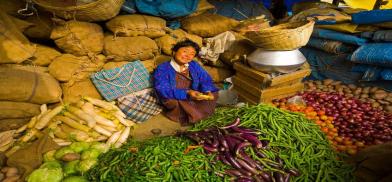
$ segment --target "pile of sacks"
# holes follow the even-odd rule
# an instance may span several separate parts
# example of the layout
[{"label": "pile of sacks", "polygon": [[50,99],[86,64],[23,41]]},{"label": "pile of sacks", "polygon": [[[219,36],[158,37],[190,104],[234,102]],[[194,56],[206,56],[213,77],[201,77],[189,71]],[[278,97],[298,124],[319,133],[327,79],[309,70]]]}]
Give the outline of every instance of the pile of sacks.
[{"label": "pile of sacks", "polygon": [[[40,104],[48,104],[53,107],[61,102],[66,103],[79,101],[82,96],[102,99],[90,78],[93,73],[122,66],[131,61],[140,60],[147,70],[152,72],[156,66],[163,62],[170,60],[172,46],[181,40],[188,39],[192,40],[203,47],[204,53],[203,59],[198,60],[213,78],[214,82],[219,83],[234,74],[232,67],[234,62],[243,60],[244,56],[255,49],[243,35],[248,29],[254,28],[254,20],[242,22],[216,14],[205,12],[214,7],[205,0],[200,1],[196,11],[189,15],[180,18],[181,28],[171,29],[167,27],[167,21],[161,17],[142,14],[120,14],[106,21],[94,22],[86,22],[73,19],[69,20],[61,19],[39,7],[33,16],[21,16],[17,11],[26,7],[23,0],[0,1],[0,33],[0,124],[0,130],[6,130],[18,128],[40,112]],[[259,17],[258,22],[263,21],[263,27],[269,26],[268,21]]]},{"label": "pile of sacks", "polygon": [[302,53],[305,55],[312,66],[312,77],[322,80],[328,78],[342,81],[348,84],[360,81],[366,81],[371,84],[370,80],[388,84],[377,85],[392,91],[391,83],[392,77],[392,57],[388,53],[392,51],[392,31],[391,20],[392,10],[376,10],[368,11],[359,9],[345,8],[339,8],[327,3],[315,3],[307,2],[297,4],[293,9],[295,14],[291,17],[289,21],[295,21],[308,18],[317,18],[316,27],[306,48],[301,49]]}]

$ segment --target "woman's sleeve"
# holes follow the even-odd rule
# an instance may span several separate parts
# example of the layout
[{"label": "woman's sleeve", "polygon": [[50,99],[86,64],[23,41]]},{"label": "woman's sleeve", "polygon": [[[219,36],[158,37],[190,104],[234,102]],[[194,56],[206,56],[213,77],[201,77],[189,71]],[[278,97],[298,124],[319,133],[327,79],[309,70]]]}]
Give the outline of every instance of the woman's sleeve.
[{"label": "woman's sleeve", "polygon": [[198,64],[198,69],[200,74],[199,79],[200,77],[200,91],[204,93],[207,92],[215,92],[219,90],[220,89],[216,88],[211,77],[206,70],[205,70],[199,65]]},{"label": "woman's sleeve", "polygon": [[170,84],[170,73],[167,71],[158,67],[154,73],[153,77],[154,79],[154,87],[160,97],[162,97],[166,99],[171,99],[184,100],[188,99],[187,93],[187,89],[179,89],[173,88]]}]

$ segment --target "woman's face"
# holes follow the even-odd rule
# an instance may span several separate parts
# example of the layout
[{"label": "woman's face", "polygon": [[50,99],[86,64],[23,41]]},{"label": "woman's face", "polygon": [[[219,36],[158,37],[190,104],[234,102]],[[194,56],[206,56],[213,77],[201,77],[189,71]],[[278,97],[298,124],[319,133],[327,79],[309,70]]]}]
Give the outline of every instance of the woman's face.
[{"label": "woman's face", "polygon": [[192,46],[187,46],[189,47],[182,47],[175,52],[174,54],[174,58],[177,63],[181,65],[191,62],[196,55],[196,51],[195,50]]}]

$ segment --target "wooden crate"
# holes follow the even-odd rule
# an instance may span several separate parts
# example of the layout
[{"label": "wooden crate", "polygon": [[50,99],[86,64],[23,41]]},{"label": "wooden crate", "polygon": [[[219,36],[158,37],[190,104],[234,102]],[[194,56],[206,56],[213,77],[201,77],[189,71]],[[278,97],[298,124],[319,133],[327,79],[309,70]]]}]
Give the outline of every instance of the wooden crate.
[{"label": "wooden crate", "polygon": [[304,86],[304,84],[300,82],[295,83],[291,85],[278,87],[273,88],[263,89],[258,88],[253,85],[242,80],[238,79],[238,77],[234,76],[233,78],[234,88],[237,92],[239,96],[245,100],[250,103],[271,102],[275,99],[278,99],[294,95],[298,92],[303,90]]},{"label": "wooden crate", "polygon": [[300,70],[290,73],[271,78],[271,75],[256,70],[242,63],[236,63],[234,64],[234,68],[236,71],[238,76],[244,80],[247,80],[247,82],[251,83],[259,88],[281,87],[282,86],[289,85],[297,82],[301,80],[307,76],[310,75],[311,71],[310,67],[308,63],[306,63],[302,66]]}]

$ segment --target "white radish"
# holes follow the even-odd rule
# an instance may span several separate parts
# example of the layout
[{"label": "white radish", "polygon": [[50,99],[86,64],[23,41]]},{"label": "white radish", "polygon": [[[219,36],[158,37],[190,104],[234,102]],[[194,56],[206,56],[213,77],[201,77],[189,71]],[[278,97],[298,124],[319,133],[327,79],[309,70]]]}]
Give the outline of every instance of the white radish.
[{"label": "white radish", "polygon": [[111,132],[117,132],[118,130],[114,127],[110,127],[102,125],[97,125]]},{"label": "white radish", "polygon": [[105,136],[100,136],[92,140],[95,141],[105,141],[109,138]]},{"label": "white radish", "polygon": [[37,122],[35,126],[35,128],[40,130],[41,129],[45,127],[53,117],[60,113],[64,108],[64,106],[62,105],[60,105],[58,106],[52,110],[43,115],[42,116]]},{"label": "white radish", "polygon": [[126,118],[126,114],[125,114],[120,110],[117,111],[113,114],[120,116],[124,118]]},{"label": "white radish", "polygon": [[80,124],[87,125],[87,122],[81,119],[73,114],[69,112],[64,112],[63,115],[74,120],[79,122]]},{"label": "white radish", "polygon": [[99,133],[104,135],[108,137],[109,137],[113,134],[111,132],[97,125],[92,128]]},{"label": "white radish", "polygon": [[94,111],[94,105],[88,102],[84,104],[81,108],[82,110],[92,116],[93,116],[93,117],[98,124],[99,122],[99,124],[111,127],[115,127],[114,123],[111,121],[99,115]]},{"label": "white radish", "polygon": [[21,149],[21,146],[20,145],[16,145],[14,146],[5,153],[6,156],[9,157],[14,153],[20,149]]},{"label": "white radish", "polygon": [[117,118],[119,122],[128,127],[129,126],[131,126],[131,122],[130,124],[129,122],[125,120],[126,119],[116,113],[112,114],[116,117],[116,120]]},{"label": "white radish", "polygon": [[18,134],[24,132],[27,128],[27,124],[26,124],[22,126],[15,131],[15,134]]},{"label": "white radish", "polygon": [[0,148],[0,152],[4,152],[8,150],[13,144],[14,143],[12,140],[7,144],[3,144]]},{"label": "white radish", "polygon": [[86,113],[80,109],[72,106],[69,106],[68,110],[72,113],[76,115],[78,117],[86,121],[88,126],[91,128],[93,128],[96,124],[96,122],[93,117]]},{"label": "white radish", "polygon": [[107,140],[106,145],[110,147],[117,142],[122,132],[123,131],[120,131],[116,132]]},{"label": "white radish", "polygon": [[46,104],[42,104],[40,107],[40,109],[41,113],[46,112],[48,109]]},{"label": "white radish", "polygon": [[118,109],[115,105],[108,102],[106,102],[102,100],[97,99],[85,96],[85,97],[82,98],[86,100],[87,100],[87,101],[96,106],[103,108],[103,109],[111,111],[118,110]]},{"label": "white radish", "polygon": [[56,116],[56,119],[71,127],[85,132],[89,132],[90,130],[90,128],[75,121],[70,118],[63,116]]},{"label": "white radish", "polygon": [[130,127],[126,127],[122,132],[118,140],[115,144],[115,148],[117,148],[121,147],[124,142],[126,142],[130,134]]},{"label": "white radish", "polygon": [[27,124],[28,129],[29,128],[33,128],[35,125],[37,121],[37,117],[41,116],[41,113],[40,115],[32,117],[28,123]]},{"label": "white radish", "polygon": [[31,139],[37,134],[38,130],[34,128],[31,129],[26,132],[26,133],[21,139],[22,142],[27,142]]},{"label": "white radish", "polygon": [[57,127],[54,132],[54,135],[59,138],[63,139],[67,139],[68,137],[68,135],[63,131],[62,130],[60,127]]}]

